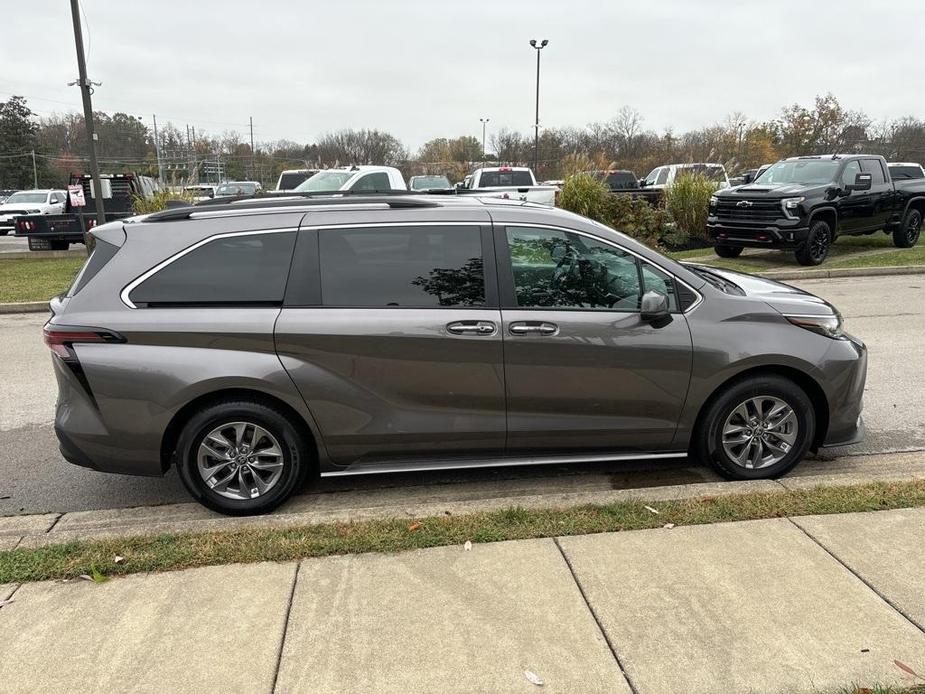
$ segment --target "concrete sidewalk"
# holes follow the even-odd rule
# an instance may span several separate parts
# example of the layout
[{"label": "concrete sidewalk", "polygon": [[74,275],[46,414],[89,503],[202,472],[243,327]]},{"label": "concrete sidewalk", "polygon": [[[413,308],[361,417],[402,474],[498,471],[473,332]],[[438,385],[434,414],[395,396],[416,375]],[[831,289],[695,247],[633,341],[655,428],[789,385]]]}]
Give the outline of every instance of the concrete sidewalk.
[{"label": "concrete sidewalk", "polygon": [[303,560],[297,563],[238,565],[121,578],[102,584],[76,581],[0,586],[0,601],[13,596],[0,612],[0,691],[9,692],[57,691],[388,692],[610,692],[648,694],[735,692],[828,692],[853,684],[913,685],[894,660],[925,675],[925,508],[870,513],[779,519],[478,545],[467,551],[458,545],[389,555],[369,554]]}]

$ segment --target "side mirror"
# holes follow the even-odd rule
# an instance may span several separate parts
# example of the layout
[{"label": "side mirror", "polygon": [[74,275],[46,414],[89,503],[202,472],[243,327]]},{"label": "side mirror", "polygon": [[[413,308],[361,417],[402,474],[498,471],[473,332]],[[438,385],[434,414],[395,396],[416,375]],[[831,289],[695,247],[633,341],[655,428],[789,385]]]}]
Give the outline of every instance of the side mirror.
[{"label": "side mirror", "polygon": [[751,173],[747,173],[742,176],[743,182],[746,185],[751,183],[755,180],[755,176]]},{"label": "side mirror", "polygon": [[644,188],[646,185],[646,180],[644,179],[640,179],[638,182],[638,187],[640,188]]},{"label": "side mirror", "polygon": [[858,191],[865,191],[870,190],[872,183],[872,175],[869,173],[856,173],[854,184],[845,185],[845,189],[847,192]]},{"label": "side mirror", "polygon": [[641,319],[646,322],[653,323],[659,323],[670,317],[669,300],[665,294],[651,290],[642,295],[641,301]]}]

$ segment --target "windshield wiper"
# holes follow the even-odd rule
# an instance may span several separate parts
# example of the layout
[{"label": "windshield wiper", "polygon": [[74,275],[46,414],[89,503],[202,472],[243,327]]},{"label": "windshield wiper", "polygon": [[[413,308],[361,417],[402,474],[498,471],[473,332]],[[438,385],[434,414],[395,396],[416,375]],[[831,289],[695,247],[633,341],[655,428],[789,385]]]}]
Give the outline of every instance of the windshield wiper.
[{"label": "windshield wiper", "polygon": [[736,284],[702,267],[694,266],[688,266],[689,269],[716,288],[725,293],[735,295],[744,296],[745,292]]}]

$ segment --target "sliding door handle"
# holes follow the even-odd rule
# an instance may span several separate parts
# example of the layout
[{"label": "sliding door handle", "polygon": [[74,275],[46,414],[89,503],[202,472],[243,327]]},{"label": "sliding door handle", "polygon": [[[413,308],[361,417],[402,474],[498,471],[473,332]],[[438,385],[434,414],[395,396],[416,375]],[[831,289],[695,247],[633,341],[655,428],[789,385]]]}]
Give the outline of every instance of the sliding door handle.
[{"label": "sliding door handle", "polygon": [[486,336],[494,334],[496,330],[496,324],[490,321],[458,321],[447,324],[446,328],[448,332],[457,335],[481,335]]},{"label": "sliding door handle", "polygon": [[542,321],[520,321],[509,324],[509,332],[513,335],[536,335],[551,336],[557,334],[559,329],[556,324]]}]

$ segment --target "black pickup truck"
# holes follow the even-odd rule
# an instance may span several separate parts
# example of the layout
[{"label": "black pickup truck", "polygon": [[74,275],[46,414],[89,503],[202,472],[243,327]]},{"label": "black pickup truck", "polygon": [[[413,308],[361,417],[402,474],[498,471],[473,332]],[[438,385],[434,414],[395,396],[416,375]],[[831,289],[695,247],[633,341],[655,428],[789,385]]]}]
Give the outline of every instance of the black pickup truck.
[{"label": "black pickup truck", "polygon": [[753,183],[719,191],[711,198],[707,228],[718,256],[728,258],[738,257],[744,247],[793,249],[798,263],[805,265],[818,265],[824,261],[831,245],[839,235],[872,234],[881,231],[892,235],[894,243],[899,248],[911,247],[918,241],[925,212],[925,180],[892,180],[884,157],[873,155],[836,155],[793,157],[779,161],[768,168]]},{"label": "black pickup truck", "polygon": [[[97,224],[93,186],[91,178],[88,174],[71,174],[70,185],[81,185],[86,205],[82,207],[71,206],[69,195],[63,214],[54,215],[29,215],[17,217],[14,236],[28,238],[29,250],[66,250],[71,243],[84,243],[85,233]],[[149,177],[132,173],[101,175],[102,196],[106,222],[132,216],[135,197],[151,197],[158,189],[157,181]]]}]

